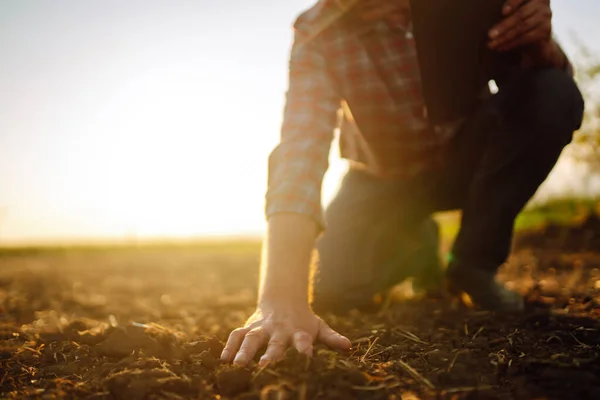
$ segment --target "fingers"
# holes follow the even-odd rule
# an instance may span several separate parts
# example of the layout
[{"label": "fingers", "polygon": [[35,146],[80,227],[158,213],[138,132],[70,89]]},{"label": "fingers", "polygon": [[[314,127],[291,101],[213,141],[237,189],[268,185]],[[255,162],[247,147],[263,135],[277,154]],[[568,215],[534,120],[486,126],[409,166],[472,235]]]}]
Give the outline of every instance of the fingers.
[{"label": "fingers", "polygon": [[268,363],[274,363],[282,359],[287,348],[289,343],[289,335],[284,334],[279,332],[275,332],[269,341],[267,349],[264,354],[261,358],[259,364],[261,367]]},{"label": "fingers", "polygon": [[527,34],[532,33],[541,37],[539,29],[544,22],[540,16],[534,15],[528,19],[510,29],[511,30],[506,31],[499,37],[489,43],[490,48],[497,50],[522,42],[524,42],[523,37]]},{"label": "fingers", "polygon": [[255,328],[246,333],[241,346],[234,359],[234,364],[241,366],[246,366],[254,357],[258,351],[261,347],[267,344],[269,337],[268,333],[261,328]]},{"label": "fingers", "polygon": [[547,39],[551,36],[551,28],[552,12],[546,0],[533,0],[520,7],[489,31],[490,40],[489,47],[495,50],[504,51],[517,47],[527,45]]},{"label": "fingers", "polygon": [[313,339],[309,333],[302,331],[298,331],[293,334],[292,340],[294,348],[300,353],[305,354],[309,356],[313,356]]},{"label": "fingers", "polygon": [[[269,363],[273,363],[282,359],[288,347],[293,346],[298,352],[309,356],[313,356],[314,342],[318,339],[331,348],[335,349],[346,350],[350,349],[351,345],[350,341],[333,330],[320,318],[313,313],[304,309],[303,314],[286,313],[276,316],[270,315],[266,318],[250,319],[251,323],[244,328],[237,329],[231,333],[221,356],[224,362],[232,362],[240,366],[247,366],[256,355],[258,351],[266,345],[267,348],[264,355],[260,358],[259,365],[264,366]],[[260,311],[255,315],[261,315]]]},{"label": "fingers", "polygon": [[318,339],[326,345],[332,349],[347,350],[351,349],[351,343],[349,339],[341,335],[335,331],[327,325],[323,323],[318,335]]},{"label": "fingers", "polygon": [[527,1],[528,0],[507,0],[504,5],[502,11],[504,15],[508,15],[521,6],[521,5]]},{"label": "fingers", "polygon": [[520,29],[523,29],[528,19],[530,19],[537,11],[537,5],[533,3],[529,3],[507,17],[505,18],[491,29],[489,33],[490,39],[497,41],[502,41],[507,34],[513,34]]},{"label": "fingers", "polygon": [[233,331],[230,335],[227,342],[225,347],[221,355],[221,360],[228,363],[232,362],[234,357],[242,344],[245,337],[249,330],[248,328],[241,328]]},{"label": "fingers", "polygon": [[[541,32],[537,29],[532,29],[508,41],[503,44],[496,47],[496,50],[501,52],[510,50],[515,48],[525,46],[534,43],[549,39],[547,34]],[[552,29],[548,25],[548,30]]]}]

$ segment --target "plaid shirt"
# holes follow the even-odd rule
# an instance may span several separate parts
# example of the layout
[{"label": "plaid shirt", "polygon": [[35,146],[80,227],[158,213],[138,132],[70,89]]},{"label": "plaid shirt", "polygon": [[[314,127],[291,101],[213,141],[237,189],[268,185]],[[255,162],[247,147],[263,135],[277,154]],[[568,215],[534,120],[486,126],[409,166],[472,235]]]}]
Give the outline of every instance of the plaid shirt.
[{"label": "plaid shirt", "polygon": [[270,155],[268,189],[266,197],[266,218],[277,213],[298,213],[313,218],[321,228],[325,227],[321,202],[321,189],[323,177],[328,167],[328,156],[335,128],[340,126],[340,148],[342,157],[376,175],[397,178],[409,178],[425,170],[435,167],[440,151],[457,129],[432,129],[426,118],[415,45],[410,32],[397,23],[382,21],[353,23],[347,18],[341,18],[342,11],[328,0],[322,0],[298,18],[295,24],[295,37],[289,64],[289,82],[280,143]]}]

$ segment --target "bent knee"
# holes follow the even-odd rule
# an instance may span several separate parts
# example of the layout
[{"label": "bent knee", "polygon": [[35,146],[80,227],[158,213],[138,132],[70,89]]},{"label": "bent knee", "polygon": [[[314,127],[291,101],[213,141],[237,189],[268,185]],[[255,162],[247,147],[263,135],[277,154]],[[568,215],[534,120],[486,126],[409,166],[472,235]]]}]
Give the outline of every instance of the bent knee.
[{"label": "bent knee", "polygon": [[577,85],[572,77],[564,71],[556,69],[543,69],[545,70],[533,71],[528,74],[523,83],[522,89],[524,94],[523,111],[525,111],[525,117],[533,126],[534,130],[543,136],[554,133],[561,139],[566,139],[566,143],[570,142],[573,132],[580,128],[582,122],[584,110],[584,102],[583,97]]}]

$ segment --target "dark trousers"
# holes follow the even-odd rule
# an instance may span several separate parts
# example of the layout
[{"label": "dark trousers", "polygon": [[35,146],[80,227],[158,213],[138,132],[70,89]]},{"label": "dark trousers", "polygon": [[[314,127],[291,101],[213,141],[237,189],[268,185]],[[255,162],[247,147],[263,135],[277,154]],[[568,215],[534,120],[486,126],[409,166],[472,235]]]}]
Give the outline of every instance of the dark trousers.
[{"label": "dark trousers", "polygon": [[494,273],[505,261],[510,250],[515,219],[553,168],[562,150],[571,140],[574,131],[580,127],[583,113],[583,99],[573,79],[561,70],[547,69],[527,72],[507,82],[470,117],[444,151],[442,168],[407,181],[380,180],[362,171],[350,170],[344,178],[338,193],[326,211],[327,230],[318,242],[319,261],[314,282],[315,301],[342,300],[359,302],[407,277],[439,268],[437,226],[431,218],[432,212],[457,209],[462,209],[461,227],[452,250],[452,262],[472,268],[482,268]]}]

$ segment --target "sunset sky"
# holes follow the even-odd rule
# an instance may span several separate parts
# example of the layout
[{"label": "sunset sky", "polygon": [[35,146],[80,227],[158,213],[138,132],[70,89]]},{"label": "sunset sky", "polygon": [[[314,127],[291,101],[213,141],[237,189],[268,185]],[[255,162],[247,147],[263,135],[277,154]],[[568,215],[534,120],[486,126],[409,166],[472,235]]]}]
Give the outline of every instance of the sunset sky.
[{"label": "sunset sky", "polygon": [[[291,25],[296,15],[314,2],[310,0],[172,0],[168,1],[140,0],[1,0],[0,5],[0,235],[0,244],[144,237],[189,237],[201,235],[254,234],[264,230],[263,209],[268,154],[277,143],[287,80],[287,59],[291,42]],[[554,0],[555,30],[571,54],[573,50],[571,31],[591,47],[600,51],[599,0]],[[333,161],[324,186],[325,200],[331,198],[344,167],[343,162]]]}]

